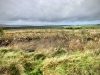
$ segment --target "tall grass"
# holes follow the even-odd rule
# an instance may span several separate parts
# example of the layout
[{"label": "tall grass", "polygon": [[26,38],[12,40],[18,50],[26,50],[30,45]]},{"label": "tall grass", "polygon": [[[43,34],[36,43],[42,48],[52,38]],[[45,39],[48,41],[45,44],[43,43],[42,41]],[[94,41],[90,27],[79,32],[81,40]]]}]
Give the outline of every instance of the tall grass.
[{"label": "tall grass", "polygon": [[[100,73],[100,30],[98,29],[82,29],[78,30],[74,29],[70,30],[63,29],[33,29],[35,30],[29,29],[31,30],[4,30],[4,34],[1,39],[0,48],[0,75],[99,75]],[[7,43],[8,40],[12,40],[13,41],[6,46],[3,44]],[[24,38],[27,37],[31,38],[31,42]],[[18,40],[14,40],[15,37]]]},{"label": "tall grass", "polygon": [[72,51],[66,52],[62,50],[58,52],[58,55],[57,52],[52,53],[51,57],[48,57],[48,55],[39,52],[27,53],[22,50],[15,50],[7,48],[1,48],[0,51],[0,74],[3,75],[99,75],[100,73],[100,49],[94,50],[89,50],[83,51],[83,52],[78,50],[71,52]]}]

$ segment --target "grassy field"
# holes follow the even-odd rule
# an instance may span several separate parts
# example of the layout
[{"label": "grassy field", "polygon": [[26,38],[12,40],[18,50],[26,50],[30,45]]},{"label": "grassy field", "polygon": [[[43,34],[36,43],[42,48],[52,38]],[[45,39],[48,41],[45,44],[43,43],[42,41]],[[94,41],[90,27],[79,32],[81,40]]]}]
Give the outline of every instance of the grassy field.
[{"label": "grassy field", "polygon": [[68,26],[50,27],[52,28],[46,27],[24,28],[4,28],[3,32],[0,33],[1,34],[0,41],[0,75],[100,75],[100,28],[99,30],[100,26],[98,25],[89,25],[87,26]]}]

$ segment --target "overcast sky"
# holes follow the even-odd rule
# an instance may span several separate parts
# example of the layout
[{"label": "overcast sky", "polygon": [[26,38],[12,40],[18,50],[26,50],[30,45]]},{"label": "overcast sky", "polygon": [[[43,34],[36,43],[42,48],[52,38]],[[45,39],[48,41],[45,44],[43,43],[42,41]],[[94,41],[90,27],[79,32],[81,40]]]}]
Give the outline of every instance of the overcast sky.
[{"label": "overcast sky", "polygon": [[100,23],[100,0],[0,0],[0,23],[5,24],[25,24],[29,25],[27,24],[34,25],[45,25],[62,24],[79,24]]}]

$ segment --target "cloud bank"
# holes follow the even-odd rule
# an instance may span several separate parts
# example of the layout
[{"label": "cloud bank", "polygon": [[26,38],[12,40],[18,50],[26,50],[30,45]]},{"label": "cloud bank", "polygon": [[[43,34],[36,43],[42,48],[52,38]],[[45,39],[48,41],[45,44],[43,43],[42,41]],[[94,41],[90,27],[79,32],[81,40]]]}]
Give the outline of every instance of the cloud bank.
[{"label": "cloud bank", "polygon": [[44,23],[49,23],[53,24],[51,23],[62,22],[67,22],[84,21],[93,21],[100,20],[100,0],[0,0],[0,22],[17,22],[15,21],[22,22],[20,21],[28,23],[30,22],[30,23],[32,22],[37,23],[35,22]]}]

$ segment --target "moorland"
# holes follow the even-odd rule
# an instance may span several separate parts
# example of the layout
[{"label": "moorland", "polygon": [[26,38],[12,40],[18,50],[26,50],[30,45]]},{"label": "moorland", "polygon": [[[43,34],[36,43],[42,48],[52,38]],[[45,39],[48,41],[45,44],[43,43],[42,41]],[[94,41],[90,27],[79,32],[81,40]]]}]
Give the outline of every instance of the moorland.
[{"label": "moorland", "polygon": [[98,25],[83,25],[61,26],[34,26],[10,27],[1,27],[0,30],[0,75],[99,75],[100,73],[100,24],[96,24]]}]

